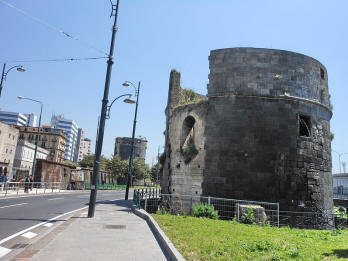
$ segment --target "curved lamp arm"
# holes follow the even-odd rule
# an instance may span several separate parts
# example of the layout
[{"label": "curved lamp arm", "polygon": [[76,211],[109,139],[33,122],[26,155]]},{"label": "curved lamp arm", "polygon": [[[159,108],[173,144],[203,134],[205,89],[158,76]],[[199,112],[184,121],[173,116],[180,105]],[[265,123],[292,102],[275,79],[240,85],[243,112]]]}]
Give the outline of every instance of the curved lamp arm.
[{"label": "curved lamp arm", "polygon": [[16,65],[18,66],[14,66],[10,68],[5,72],[4,71],[3,76],[4,80],[6,80],[6,77],[7,75],[12,69],[17,68],[18,71],[24,72],[25,70],[22,65]]},{"label": "curved lamp arm", "polygon": [[122,95],[121,95],[115,98],[111,103],[111,104],[107,106],[106,111],[106,119],[110,119],[110,110],[114,102],[118,99],[125,96],[128,96],[129,99],[132,95],[130,94],[124,94]]},{"label": "curved lamp arm", "polygon": [[137,95],[138,91],[135,84],[129,81],[125,81],[123,84],[123,86],[130,86],[130,85],[134,88],[135,92],[135,98]]}]

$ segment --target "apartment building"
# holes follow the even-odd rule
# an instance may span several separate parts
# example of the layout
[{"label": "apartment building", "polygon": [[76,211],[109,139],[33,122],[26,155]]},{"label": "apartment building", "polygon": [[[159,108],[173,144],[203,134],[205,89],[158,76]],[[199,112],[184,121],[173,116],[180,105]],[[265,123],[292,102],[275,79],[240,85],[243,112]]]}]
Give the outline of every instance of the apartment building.
[{"label": "apartment building", "polygon": [[[54,128],[51,126],[45,126],[45,125],[40,128],[40,134],[38,144],[41,148],[47,149],[49,152],[47,159],[48,160],[60,163],[64,162],[65,157],[64,156],[66,148],[67,140],[65,132],[63,130]],[[34,127],[18,126],[19,132],[19,139],[30,142],[35,144],[36,138],[38,134],[38,127]]]},{"label": "apartment building", "polygon": [[30,126],[35,127],[37,122],[37,117],[35,113],[26,114],[22,113],[5,111],[0,111],[0,121],[9,125],[24,126]]},{"label": "apartment building", "polygon": [[78,127],[76,123],[72,120],[70,120],[65,118],[61,115],[53,115],[51,119],[51,124],[54,128],[63,130],[66,134],[67,139],[66,143],[65,154],[65,159],[71,161],[76,161],[75,157],[75,154],[77,147]]},{"label": "apartment building", "polygon": [[0,177],[3,176],[7,176],[5,177],[11,178],[12,171],[15,153],[19,134],[19,131],[15,128],[14,127],[4,123],[0,122]]}]

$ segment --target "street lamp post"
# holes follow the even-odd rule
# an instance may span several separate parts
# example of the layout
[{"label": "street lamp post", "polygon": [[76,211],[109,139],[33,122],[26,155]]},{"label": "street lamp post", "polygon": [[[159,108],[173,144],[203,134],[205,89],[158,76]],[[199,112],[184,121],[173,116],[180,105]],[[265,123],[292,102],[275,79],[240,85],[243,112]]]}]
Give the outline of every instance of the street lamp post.
[{"label": "street lamp post", "polygon": [[[97,192],[98,175],[100,168],[100,164],[104,133],[105,124],[108,99],[112,68],[114,56],[114,46],[117,29],[117,21],[119,4],[120,0],[118,0],[115,6],[111,1],[112,7],[112,11],[111,16],[114,16],[114,23],[112,29],[112,34],[108,59],[107,64],[107,69],[104,89],[104,93],[102,103],[99,126],[98,131],[98,140],[97,145],[95,151],[95,155],[91,188],[90,200],[89,202],[88,217],[91,218],[94,216],[96,200]],[[115,11],[115,14],[112,12]]]},{"label": "street lamp post", "polygon": [[0,84],[0,98],[1,96],[2,89],[3,87],[3,83],[6,79],[6,77],[9,72],[10,71],[15,68],[18,70],[16,71],[25,72],[25,70],[22,65],[20,65],[14,66],[9,69],[5,72],[6,64],[5,62],[3,65],[3,67],[2,74]]},{"label": "street lamp post", "polygon": [[[134,86],[136,99],[135,105],[136,103],[135,112],[133,126],[132,135],[131,146],[131,150],[130,154],[128,171],[127,180],[126,191],[125,196],[125,200],[128,200],[129,190],[130,184],[131,184],[133,169],[133,163],[134,145],[134,141],[136,125],[137,114],[138,106],[138,102],[140,87],[140,80],[138,83],[138,87],[137,89],[134,83],[127,81],[124,83],[123,82],[123,86],[130,86],[130,84],[133,88]],[[129,103],[134,103],[134,101],[129,101]]]},{"label": "street lamp post", "polygon": [[348,153],[340,153],[334,150],[331,151],[335,152],[339,157],[339,166],[340,174],[342,174],[341,167],[341,156],[346,155],[348,154]]},{"label": "street lamp post", "polygon": [[41,121],[43,105],[44,104],[40,101],[29,98],[24,97],[22,96],[18,96],[18,99],[29,100],[35,102],[40,103],[41,107],[40,110],[39,123],[38,130],[35,141],[35,148],[33,161],[32,168],[32,175],[34,179],[35,170],[36,166],[36,160],[38,144],[40,135]]}]

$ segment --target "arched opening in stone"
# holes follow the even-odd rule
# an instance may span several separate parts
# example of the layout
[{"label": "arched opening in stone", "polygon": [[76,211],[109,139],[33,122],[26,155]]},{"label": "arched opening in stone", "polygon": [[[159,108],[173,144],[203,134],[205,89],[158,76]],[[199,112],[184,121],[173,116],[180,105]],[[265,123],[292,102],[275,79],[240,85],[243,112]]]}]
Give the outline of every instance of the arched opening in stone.
[{"label": "arched opening in stone", "polygon": [[196,121],[195,120],[192,116],[187,116],[189,117],[186,117],[183,123],[182,130],[181,141],[180,150],[186,164],[190,162],[198,153],[198,151],[195,146],[195,125]]}]

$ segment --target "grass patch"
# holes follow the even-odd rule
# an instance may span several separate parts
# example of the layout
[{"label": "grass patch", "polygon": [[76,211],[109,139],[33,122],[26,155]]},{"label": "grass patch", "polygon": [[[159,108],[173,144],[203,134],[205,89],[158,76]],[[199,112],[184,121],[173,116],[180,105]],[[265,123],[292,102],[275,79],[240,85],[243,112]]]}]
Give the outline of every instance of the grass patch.
[{"label": "grass patch", "polygon": [[339,233],[326,230],[305,230],[285,228],[263,227],[255,225],[247,225],[229,221],[213,220],[205,218],[198,218],[187,216],[175,216],[169,215],[153,214],[153,216],[163,230],[186,260],[296,260],[348,260],[348,231],[339,231]]}]

